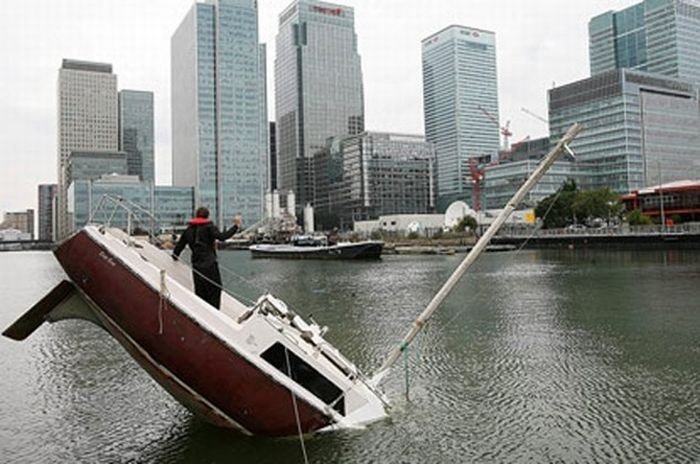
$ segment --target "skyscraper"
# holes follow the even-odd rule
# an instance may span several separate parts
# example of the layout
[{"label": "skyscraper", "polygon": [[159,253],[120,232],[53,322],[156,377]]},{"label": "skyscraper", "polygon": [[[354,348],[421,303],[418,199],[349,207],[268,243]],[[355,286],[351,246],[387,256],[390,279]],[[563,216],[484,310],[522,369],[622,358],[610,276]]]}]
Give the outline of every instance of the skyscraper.
[{"label": "skyscraper", "polygon": [[64,59],[58,75],[58,155],[57,230],[57,239],[64,238],[70,231],[70,221],[67,214],[66,192],[70,184],[70,179],[66,177],[66,164],[71,152],[82,150],[106,150],[117,151],[118,145],[117,77],[112,72],[112,66],[108,64]]},{"label": "skyscraper", "polygon": [[128,175],[138,175],[142,181],[154,182],[154,118],[153,93],[148,91],[126,90],[120,90],[119,95],[119,149],[127,153]]},{"label": "skyscraper", "polygon": [[213,219],[222,227],[230,223],[233,216],[240,213],[248,224],[256,222],[262,217],[264,191],[268,188],[267,152],[268,148],[265,79],[265,47],[258,42],[257,2],[253,0],[211,0],[206,3],[195,3],[174,34],[171,41],[173,172],[173,181],[175,186],[194,186],[195,205],[209,207]]},{"label": "skyscraper", "polygon": [[323,149],[329,137],[361,133],[364,129],[364,109],[361,61],[357,48],[357,39],[354,27],[354,10],[350,7],[310,0],[296,0],[279,15],[279,30],[276,38],[275,87],[278,175],[278,189],[294,191],[300,207],[313,200],[313,155]]},{"label": "skyscraper", "polygon": [[610,11],[595,17],[589,22],[590,66],[592,75],[619,68],[627,68],[700,82],[700,3],[696,0],[646,0],[617,12]]},{"label": "skyscraper", "polygon": [[469,176],[469,159],[485,155],[496,155],[499,147],[499,128],[483,111],[498,119],[498,102],[495,33],[478,29],[452,25],[422,40],[424,119],[426,140],[436,145],[437,155],[438,210],[442,210],[455,199],[464,199],[469,189],[466,180]]},{"label": "skyscraper", "polygon": [[57,184],[40,184],[38,187],[38,240],[43,241],[54,241],[54,217],[55,201],[57,188]]}]

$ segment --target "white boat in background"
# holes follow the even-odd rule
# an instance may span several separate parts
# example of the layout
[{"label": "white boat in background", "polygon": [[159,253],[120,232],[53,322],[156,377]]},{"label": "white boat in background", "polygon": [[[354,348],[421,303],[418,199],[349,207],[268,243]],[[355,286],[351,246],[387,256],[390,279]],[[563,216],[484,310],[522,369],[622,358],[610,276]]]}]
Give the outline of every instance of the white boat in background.
[{"label": "white boat in background", "polygon": [[289,244],[258,244],[248,247],[254,258],[313,259],[373,260],[380,259],[384,245],[383,241],[342,242],[330,244],[326,236],[298,236],[292,238]]}]

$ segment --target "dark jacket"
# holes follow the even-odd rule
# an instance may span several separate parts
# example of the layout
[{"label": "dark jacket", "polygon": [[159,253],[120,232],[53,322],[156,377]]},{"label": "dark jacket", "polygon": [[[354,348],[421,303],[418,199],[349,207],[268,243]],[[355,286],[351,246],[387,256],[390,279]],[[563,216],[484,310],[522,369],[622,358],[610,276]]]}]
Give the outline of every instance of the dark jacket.
[{"label": "dark jacket", "polygon": [[196,267],[206,267],[215,264],[217,261],[215,246],[215,240],[223,241],[233,236],[239,229],[238,225],[234,225],[228,230],[222,233],[209,219],[195,218],[189,222],[188,227],[180,238],[173,251],[175,258],[179,256],[187,244],[192,251],[191,260],[191,264]]}]

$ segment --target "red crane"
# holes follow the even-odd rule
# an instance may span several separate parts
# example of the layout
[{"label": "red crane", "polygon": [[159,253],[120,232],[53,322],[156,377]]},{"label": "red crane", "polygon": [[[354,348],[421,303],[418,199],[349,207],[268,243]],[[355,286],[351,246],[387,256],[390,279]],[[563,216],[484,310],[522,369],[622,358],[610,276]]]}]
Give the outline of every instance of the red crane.
[{"label": "red crane", "polygon": [[501,125],[495,117],[489,113],[486,109],[479,105],[478,107],[499,129],[500,133],[503,137],[503,149],[508,151],[509,147],[509,138],[514,134],[509,130],[510,121],[506,122],[505,126],[501,126]]},{"label": "red crane", "polygon": [[480,192],[482,183],[485,178],[485,171],[487,167],[498,165],[517,149],[521,145],[531,138],[527,136],[516,143],[508,150],[502,152],[498,157],[498,158],[490,163],[478,167],[474,157],[469,159],[469,165],[471,177],[473,184],[473,202],[475,211],[480,211],[481,209],[480,201],[481,197],[481,192]]}]

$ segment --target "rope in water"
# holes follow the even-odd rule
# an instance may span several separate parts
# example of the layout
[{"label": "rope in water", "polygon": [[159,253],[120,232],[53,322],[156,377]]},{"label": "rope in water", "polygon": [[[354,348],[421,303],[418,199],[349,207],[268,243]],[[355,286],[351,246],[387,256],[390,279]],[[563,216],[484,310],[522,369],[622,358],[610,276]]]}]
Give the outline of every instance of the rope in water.
[{"label": "rope in water", "polygon": [[[404,371],[405,392],[406,400],[409,401],[410,399],[409,395],[410,385],[410,377],[409,373],[410,369],[409,350],[409,344],[402,347],[402,351],[404,359]],[[426,326],[423,332],[420,336],[420,344],[418,349],[416,353],[418,359],[422,356],[424,347],[425,347],[427,338],[428,326]]]},{"label": "rope in water", "polygon": [[159,294],[160,298],[158,311],[159,329],[159,335],[163,335],[163,310],[167,308],[167,302],[170,296],[170,292],[166,285],[166,272],[163,268],[160,271],[160,287]]},{"label": "rope in water", "polygon": [[[297,428],[303,457],[304,459],[304,463],[308,464],[308,458],[305,446],[302,428],[296,398],[296,396],[292,390],[290,389]],[[289,378],[293,380],[291,369],[291,367],[288,350],[285,345],[285,356],[287,368],[287,373]]]}]

